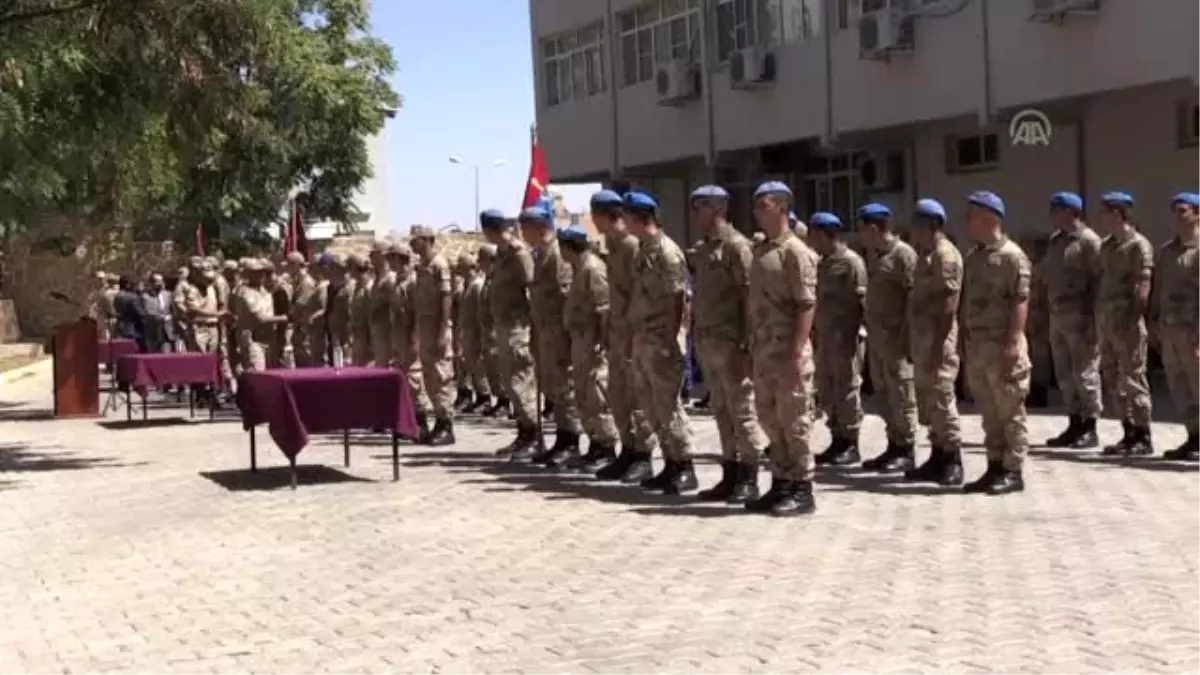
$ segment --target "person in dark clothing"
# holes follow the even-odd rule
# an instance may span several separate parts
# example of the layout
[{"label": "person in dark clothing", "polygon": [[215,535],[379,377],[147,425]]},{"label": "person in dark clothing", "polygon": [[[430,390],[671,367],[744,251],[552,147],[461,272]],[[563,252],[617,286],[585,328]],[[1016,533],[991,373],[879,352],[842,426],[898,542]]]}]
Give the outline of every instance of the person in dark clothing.
[{"label": "person in dark clothing", "polygon": [[144,303],[132,277],[123,274],[118,281],[118,292],[114,298],[113,304],[115,317],[116,333],[118,337],[134,340],[138,344],[139,350],[144,352],[147,348],[145,331],[146,315]]}]

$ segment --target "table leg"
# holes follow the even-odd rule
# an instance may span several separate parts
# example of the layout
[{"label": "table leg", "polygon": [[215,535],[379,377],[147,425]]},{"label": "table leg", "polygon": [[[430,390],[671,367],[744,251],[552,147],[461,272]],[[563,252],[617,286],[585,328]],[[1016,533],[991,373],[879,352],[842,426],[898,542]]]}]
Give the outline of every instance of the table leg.
[{"label": "table leg", "polygon": [[189,392],[189,417],[194,418],[195,414],[196,394],[194,389]]},{"label": "table leg", "polygon": [[126,391],[126,402],[127,418],[127,422],[132,422],[132,389]]},{"label": "table leg", "polygon": [[141,395],[142,409],[143,417],[143,421],[148,421],[148,400],[149,390],[145,390],[147,391]]},{"label": "table leg", "polygon": [[215,393],[209,400],[209,417],[210,421],[215,419],[215,414],[217,406],[217,401]]},{"label": "table leg", "polygon": [[400,476],[399,473],[399,435],[393,431],[391,433],[393,472],[393,481],[398,481]]},{"label": "table leg", "polygon": [[289,460],[291,471],[291,489],[296,491],[298,481],[297,466],[295,457],[290,457]]},{"label": "table leg", "polygon": [[256,427],[252,426],[249,428],[250,446],[251,472],[257,472]]},{"label": "table leg", "polygon": [[345,428],[343,432],[344,460],[344,467],[350,467],[350,450],[349,431]]}]

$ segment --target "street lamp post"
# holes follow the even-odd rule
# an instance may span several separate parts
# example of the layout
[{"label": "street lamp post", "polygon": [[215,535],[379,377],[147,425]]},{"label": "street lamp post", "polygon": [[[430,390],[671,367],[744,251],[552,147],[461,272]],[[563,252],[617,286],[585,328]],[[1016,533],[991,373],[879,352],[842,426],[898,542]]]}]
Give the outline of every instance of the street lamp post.
[{"label": "street lamp post", "polygon": [[[477,163],[469,162],[458,156],[450,156],[448,159],[450,163],[462,165],[470,167],[473,172],[474,202],[474,213],[473,220],[477,219],[481,213],[480,200],[480,168]],[[502,159],[497,159],[492,162],[492,168],[497,168],[506,164],[506,160]],[[477,221],[475,226],[478,227]]]}]

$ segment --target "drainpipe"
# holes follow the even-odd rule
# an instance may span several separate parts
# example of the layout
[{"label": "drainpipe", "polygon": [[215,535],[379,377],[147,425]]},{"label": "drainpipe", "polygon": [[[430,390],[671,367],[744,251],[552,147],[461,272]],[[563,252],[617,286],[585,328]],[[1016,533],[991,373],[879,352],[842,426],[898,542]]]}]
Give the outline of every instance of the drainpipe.
[{"label": "drainpipe", "polygon": [[1078,193],[1086,206],[1088,202],[1087,142],[1087,128],[1086,119],[1090,102],[1085,98],[1081,104],[1081,109],[1076,122],[1077,147],[1075,156],[1078,187]]},{"label": "drainpipe", "polygon": [[978,114],[980,127],[986,127],[992,122],[993,111],[992,62],[990,54],[990,39],[989,0],[980,0],[980,6],[981,49],[982,55],[982,89]]},{"label": "drainpipe", "polygon": [[610,88],[611,142],[611,158],[609,171],[610,181],[617,180],[621,173],[620,144],[620,127],[618,97],[619,84],[618,79],[616,54],[619,47],[619,37],[617,33],[617,24],[614,13],[613,0],[607,0],[606,18],[607,56],[608,84]]},{"label": "drainpipe", "polygon": [[822,38],[824,57],[825,123],[823,132],[819,140],[821,147],[827,149],[832,147],[836,141],[837,134],[834,118],[833,55],[832,43],[834,30],[836,30],[837,0],[826,0],[823,6],[822,17],[823,21]]},{"label": "drainpipe", "polygon": [[705,140],[704,153],[705,170],[708,182],[715,181],[716,177],[715,166],[717,158],[715,132],[714,98],[712,88],[712,72],[709,49],[710,25],[710,13],[713,9],[712,0],[704,0],[700,6],[700,36],[699,65],[701,70],[702,102],[704,109]]}]

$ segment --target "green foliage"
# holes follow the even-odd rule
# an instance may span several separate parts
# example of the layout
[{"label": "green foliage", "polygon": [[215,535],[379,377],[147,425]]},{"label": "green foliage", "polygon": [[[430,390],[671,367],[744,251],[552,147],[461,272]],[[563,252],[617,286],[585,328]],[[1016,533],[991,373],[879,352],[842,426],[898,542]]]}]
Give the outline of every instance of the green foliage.
[{"label": "green foliage", "polygon": [[278,220],[290,193],[297,192],[305,215],[352,224],[358,215],[350,204],[354,192],[371,173],[364,139],[380,131],[387,115],[401,103],[387,80],[395,68],[389,47],[370,35],[363,0],[0,0],[0,225],[30,225],[46,214],[70,214],[99,226],[125,224],[189,240],[198,221],[212,237],[224,224],[250,233]]}]

